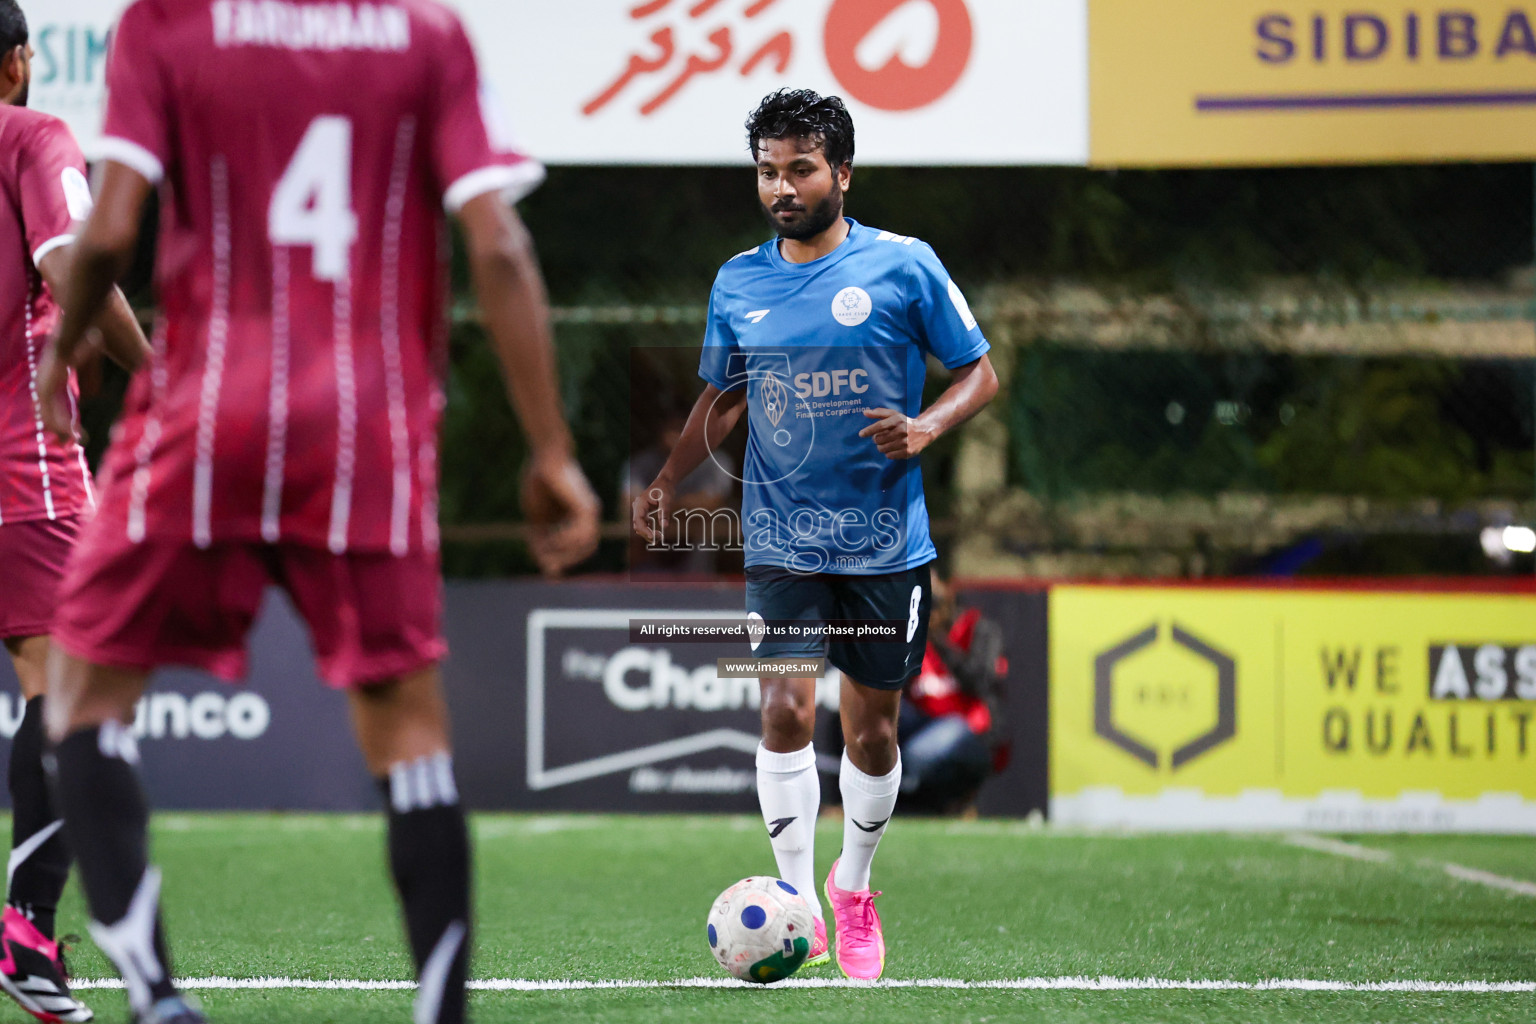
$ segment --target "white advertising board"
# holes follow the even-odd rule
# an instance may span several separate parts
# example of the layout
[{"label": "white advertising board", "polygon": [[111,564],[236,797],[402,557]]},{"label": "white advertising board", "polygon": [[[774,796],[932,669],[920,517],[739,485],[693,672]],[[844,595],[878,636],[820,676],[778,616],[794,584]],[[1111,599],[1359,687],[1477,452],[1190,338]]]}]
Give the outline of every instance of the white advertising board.
[{"label": "white advertising board", "polygon": [[127,0],[22,0],[21,7],[27,16],[34,55],[29,105],[62,118],[68,122],[89,157],[101,127],[107,46],[113,24],[127,4]]},{"label": "white advertising board", "polygon": [[[747,160],[742,123],[763,95],[784,85],[844,96],[855,116],[858,163],[897,165],[978,164],[1085,164],[1088,157],[1087,0],[561,0],[456,0],[480,52],[483,76],[494,86],[529,151],[551,164],[736,164]],[[99,131],[107,40],[125,0],[30,0],[26,5],[37,55],[32,104],[68,119],[89,155]]]},{"label": "white advertising board", "polygon": [[1086,0],[564,0],[530,17],[527,3],[466,4],[489,74],[532,150],[551,163],[731,164],[747,160],[742,122],[765,94],[784,85],[844,96],[854,114],[858,162],[877,164],[1081,164],[1087,161]]}]

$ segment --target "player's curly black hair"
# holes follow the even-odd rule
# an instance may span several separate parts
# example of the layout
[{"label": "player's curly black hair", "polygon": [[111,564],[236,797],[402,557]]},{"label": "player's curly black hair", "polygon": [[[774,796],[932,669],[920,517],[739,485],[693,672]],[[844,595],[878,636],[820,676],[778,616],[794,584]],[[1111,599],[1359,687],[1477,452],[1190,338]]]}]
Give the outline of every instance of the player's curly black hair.
[{"label": "player's curly black hair", "polygon": [[17,47],[25,45],[29,40],[28,24],[24,14],[16,0],[0,0],[0,58]]},{"label": "player's curly black hair", "polygon": [[824,97],[809,89],[782,89],[765,97],[745,124],[751,153],[756,160],[760,139],[806,138],[819,141],[830,166],[835,169],[852,162],[854,154],[854,128],[851,116],[841,98],[836,96]]}]

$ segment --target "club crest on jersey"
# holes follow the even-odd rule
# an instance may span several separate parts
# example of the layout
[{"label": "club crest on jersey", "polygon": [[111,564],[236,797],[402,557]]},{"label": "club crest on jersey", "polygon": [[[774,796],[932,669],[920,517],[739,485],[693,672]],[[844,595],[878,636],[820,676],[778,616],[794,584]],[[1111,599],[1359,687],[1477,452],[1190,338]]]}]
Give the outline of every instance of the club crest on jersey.
[{"label": "club crest on jersey", "polygon": [[788,391],[776,376],[769,375],[764,378],[759,392],[765,413],[773,427],[778,427],[788,407],[789,396]]},{"label": "club crest on jersey", "polygon": [[61,184],[64,194],[68,211],[73,221],[84,221],[89,217],[93,209],[93,203],[89,184],[82,172],[73,166],[64,168],[61,174]]},{"label": "club crest on jersey", "polygon": [[851,286],[840,290],[832,301],[831,310],[834,319],[843,326],[853,327],[863,324],[870,316],[873,306],[872,300],[866,291],[859,287]]}]

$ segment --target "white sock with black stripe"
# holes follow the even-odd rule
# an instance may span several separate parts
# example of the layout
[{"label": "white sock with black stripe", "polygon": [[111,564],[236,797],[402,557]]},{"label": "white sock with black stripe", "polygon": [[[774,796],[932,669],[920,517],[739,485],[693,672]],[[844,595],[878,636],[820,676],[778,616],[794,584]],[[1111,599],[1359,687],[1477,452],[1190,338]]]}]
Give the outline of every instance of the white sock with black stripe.
[{"label": "white sock with black stripe", "polygon": [[814,858],[814,833],[820,802],[820,783],[816,768],[816,757],[813,745],[788,753],[774,753],[759,743],[756,755],[758,798],[781,879],[795,888],[807,900],[818,920],[824,916],[816,888]]},{"label": "white sock with black stripe", "polygon": [[899,753],[893,770],[885,776],[869,776],[854,766],[845,749],[841,763],[839,783],[844,807],[844,843],[833,884],[842,890],[857,891],[869,889],[871,865],[876,849],[888,826],[900,787],[902,768]]}]

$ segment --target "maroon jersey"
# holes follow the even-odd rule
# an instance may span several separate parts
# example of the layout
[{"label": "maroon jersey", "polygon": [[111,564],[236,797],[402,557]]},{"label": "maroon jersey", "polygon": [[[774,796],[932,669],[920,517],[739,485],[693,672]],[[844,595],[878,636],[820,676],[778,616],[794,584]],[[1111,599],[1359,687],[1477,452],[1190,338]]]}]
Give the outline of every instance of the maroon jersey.
[{"label": "maroon jersey", "polygon": [[446,250],[442,213],[494,189],[519,196],[540,182],[544,170],[510,144],[479,81],[473,49],[455,13],[432,0],[355,3],[314,0],[137,0],[124,13],[112,43],[102,155],[163,185],[156,276],[161,311],[150,368],[135,377],[102,474],[102,516],[134,541],[149,535],[190,539],[202,548],[216,541],[282,541],[328,547],[332,552],[436,549],[436,446],[446,339]]},{"label": "maroon jersey", "polygon": [[[65,517],[94,506],[89,471],[78,443],[61,444],[43,429],[36,387],[40,352],[57,322],[58,310],[35,265],[51,251],[72,241],[73,224],[90,212],[90,194],[80,150],[66,125],[57,118],[24,108],[0,105],[0,286],[0,524]],[[73,403],[78,395],[71,376],[68,398]]]},{"label": "maroon jersey", "polygon": [[[62,445],[44,428],[37,402],[37,360],[58,320],[58,309],[36,266],[43,256],[74,241],[72,226],[91,211],[91,189],[86,182],[80,148],[64,122],[29,109],[0,104],[0,191],[5,199],[0,209],[0,283],[0,525],[32,519],[58,519],[95,506],[89,471],[79,444]],[[69,401],[74,402],[78,395],[71,375]]]}]

